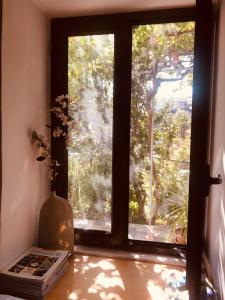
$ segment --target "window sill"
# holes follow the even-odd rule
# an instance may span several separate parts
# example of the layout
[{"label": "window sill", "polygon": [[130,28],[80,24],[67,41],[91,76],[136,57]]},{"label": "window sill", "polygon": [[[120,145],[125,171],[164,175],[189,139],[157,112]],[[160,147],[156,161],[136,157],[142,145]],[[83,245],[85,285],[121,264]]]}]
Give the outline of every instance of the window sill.
[{"label": "window sill", "polygon": [[101,256],[109,258],[123,259],[139,261],[143,261],[152,263],[168,265],[180,267],[185,267],[186,265],[186,260],[182,258],[178,258],[169,256],[156,255],[143,253],[133,252],[124,251],[120,250],[109,249],[99,248],[90,247],[77,245],[74,248],[75,253],[85,255]]}]

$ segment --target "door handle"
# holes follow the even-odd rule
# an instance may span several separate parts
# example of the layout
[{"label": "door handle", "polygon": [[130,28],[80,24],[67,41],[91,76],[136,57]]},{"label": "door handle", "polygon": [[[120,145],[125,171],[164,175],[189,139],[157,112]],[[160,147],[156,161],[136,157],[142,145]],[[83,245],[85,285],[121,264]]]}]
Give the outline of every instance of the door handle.
[{"label": "door handle", "polygon": [[209,184],[212,185],[214,184],[217,185],[222,183],[222,177],[219,173],[217,177],[210,177],[209,180]]},{"label": "door handle", "polygon": [[210,168],[209,164],[206,164],[204,169],[203,176],[203,181],[202,179],[203,184],[202,189],[203,187],[203,193],[206,198],[209,194],[210,186],[215,184],[217,185],[222,183],[222,177],[219,173],[217,177],[211,177],[210,174]]}]

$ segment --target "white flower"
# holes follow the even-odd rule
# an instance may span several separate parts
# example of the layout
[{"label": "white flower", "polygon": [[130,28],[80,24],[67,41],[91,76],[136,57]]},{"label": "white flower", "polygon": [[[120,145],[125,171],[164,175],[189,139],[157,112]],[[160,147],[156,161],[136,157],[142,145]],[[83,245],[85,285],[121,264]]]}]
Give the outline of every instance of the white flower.
[{"label": "white flower", "polygon": [[63,132],[61,128],[60,130],[60,127],[56,127],[58,128],[54,129],[53,133],[53,137],[60,137],[60,136],[62,133]]},{"label": "white flower", "polygon": [[66,102],[62,101],[64,102],[61,102],[61,104],[62,108],[66,108],[67,105]]},{"label": "white flower", "polygon": [[62,102],[60,101],[64,99],[64,95],[62,95],[58,96],[55,100],[57,102]]},{"label": "white flower", "polygon": [[60,114],[62,111],[63,110],[59,107],[53,107],[52,106],[51,111],[56,113],[57,115],[58,111]]}]

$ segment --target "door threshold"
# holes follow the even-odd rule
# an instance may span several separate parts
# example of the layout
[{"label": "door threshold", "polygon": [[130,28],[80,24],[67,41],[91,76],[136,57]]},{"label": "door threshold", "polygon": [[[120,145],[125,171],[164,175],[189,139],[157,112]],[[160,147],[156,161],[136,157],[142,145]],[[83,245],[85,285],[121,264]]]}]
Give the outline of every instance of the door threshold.
[{"label": "door threshold", "polygon": [[152,263],[168,265],[181,267],[185,267],[186,265],[186,260],[183,258],[171,257],[173,256],[158,255],[129,251],[110,249],[102,248],[90,247],[78,245],[74,247],[74,253],[77,254],[96,256],[101,256],[109,258],[124,259],[130,260],[147,262]]}]

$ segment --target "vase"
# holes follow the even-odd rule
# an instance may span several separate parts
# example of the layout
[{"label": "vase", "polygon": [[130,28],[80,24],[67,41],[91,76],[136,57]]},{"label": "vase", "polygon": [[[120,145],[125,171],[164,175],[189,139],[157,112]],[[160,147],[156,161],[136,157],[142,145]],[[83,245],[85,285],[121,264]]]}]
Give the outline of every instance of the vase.
[{"label": "vase", "polygon": [[73,215],[72,208],[69,202],[61,197],[56,196],[54,191],[51,196],[43,205],[40,212],[38,234],[38,246],[43,248],[50,249],[54,249],[67,250],[71,253],[75,252],[74,251],[74,236]]}]

